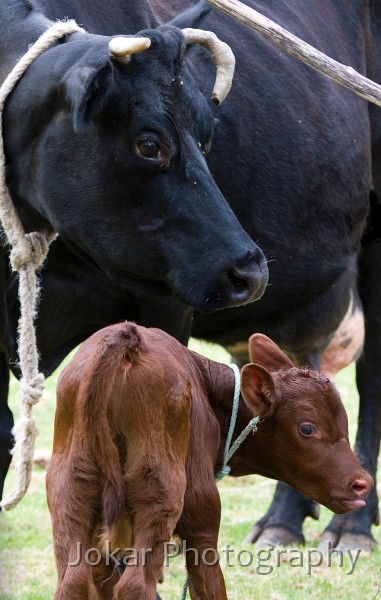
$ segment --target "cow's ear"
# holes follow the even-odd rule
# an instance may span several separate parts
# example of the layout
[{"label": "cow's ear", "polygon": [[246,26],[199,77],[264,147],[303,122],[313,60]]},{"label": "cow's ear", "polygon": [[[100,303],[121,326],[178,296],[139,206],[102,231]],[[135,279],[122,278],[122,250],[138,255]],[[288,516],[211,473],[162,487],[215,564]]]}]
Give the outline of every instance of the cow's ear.
[{"label": "cow's ear", "polygon": [[202,20],[206,17],[213,7],[203,0],[201,0],[195,5],[194,5],[175,16],[168,24],[180,28],[178,29],[189,28],[198,28],[201,24]]},{"label": "cow's ear", "polygon": [[268,337],[262,334],[256,333],[251,336],[249,340],[249,354],[251,362],[256,363],[262,366],[266,369],[271,372],[283,369],[288,369],[295,366],[283,351]]},{"label": "cow's ear", "polygon": [[263,419],[270,417],[273,413],[276,407],[277,399],[274,382],[271,374],[264,368],[257,364],[246,364],[241,371],[241,394],[246,404],[255,416],[259,416]]},{"label": "cow's ear", "polygon": [[110,64],[108,63],[102,67],[91,65],[74,65],[65,76],[64,83],[66,90],[66,99],[70,103],[73,114],[73,125],[76,132],[84,129],[90,122],[93,117],[100,112],[107,101],[109,94],[111,73]]}]

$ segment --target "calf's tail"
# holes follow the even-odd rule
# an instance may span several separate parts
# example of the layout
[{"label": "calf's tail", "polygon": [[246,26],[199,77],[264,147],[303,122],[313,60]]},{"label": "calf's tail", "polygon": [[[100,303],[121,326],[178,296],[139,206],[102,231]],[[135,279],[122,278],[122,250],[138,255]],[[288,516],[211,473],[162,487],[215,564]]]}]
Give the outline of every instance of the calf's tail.
[{"label": "calf's tail", "polygon": [[[97,466],[102,484],[102,502],[103,520],[107,528],[111,528],[125,510],[125,484],[123,474],[123,465],[125,458],[125,439],[118,426],[124,416],[114,409],[121,406],[121,400],[128,394],[127,383],[130,369],[139,362],[140,355],[145,348],[138,327],[130,322],[103,329],[95,335],[99,337],[95,353],[91,352],[91,360],[84,379],[84,385],[80,385],[80,415],[89,445],[88,449],[91,459]],[[129,410],[126,402],[124,410]]]}]

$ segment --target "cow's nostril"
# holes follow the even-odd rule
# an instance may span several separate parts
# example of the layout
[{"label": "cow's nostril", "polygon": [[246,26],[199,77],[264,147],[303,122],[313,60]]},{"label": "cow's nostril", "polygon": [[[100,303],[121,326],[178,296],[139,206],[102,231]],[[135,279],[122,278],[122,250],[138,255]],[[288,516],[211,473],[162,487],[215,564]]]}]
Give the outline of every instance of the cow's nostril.
[{"label": "cow's nostril", "polygon": [[214,290],[208,290],[207,298],[204,302],[204,309],[206,310],[226,308],[243,305],[260,298],[264,293],[268,280],[269,272],[268,274],[267,263],[262,251],[258,249],[254,252],[247,252],[239,259],[235,262],[229,262],[224,269],[223,264]]},{"label": "cow's nostril", "polygon": [[352,488],[355,493],[359,495],[363,495],[368,492],[369,488],[369,486],[365,480],[358,479],[352,484]]},{"label": "cow's nostril", "polygon": [[243,304],[260,298],[264,292],[268,279],[267,263],[262,253],[258,248],[258,251],[253,253],[248,252],[238,264],[230,266],[226,273],[230,286],[230,296],[235,305]]},{"label": "cow's nostril", "polygon": [[244,291],[248,289],[249,285],[248,280],[237,268],[233,267],[229,270],[228,274],[228,278],[230,281],[233,287],[234,288],[238,291]]}]

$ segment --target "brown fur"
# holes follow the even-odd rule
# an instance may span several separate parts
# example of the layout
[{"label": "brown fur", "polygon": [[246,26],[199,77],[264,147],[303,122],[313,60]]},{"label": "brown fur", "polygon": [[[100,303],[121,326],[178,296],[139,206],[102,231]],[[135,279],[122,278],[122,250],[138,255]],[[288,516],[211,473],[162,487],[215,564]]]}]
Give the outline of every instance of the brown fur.
[{"label": "brown fur", "polygon": [[[164,545],[175,532],[202,556],[204,550],[217,547],[220,512],[220,502],[214,476],[221,466],[224,445],[230,418],[235,376],[230,368],[193,353],[162,331],[125,323],[102,329],[85,342],[59,379],[53,454],[47,477],[48,500],[52,518],[56,559],[59,578],[55,600],[113,599],[118,600],[153,600],[163,565]],[[360,502],[371,489],[372,480],[359,464],[349,447],[346,414],[336,390],[327,378],[312,370],[298,369],[274,343],[263,335],[251,336],[249,346],[252,363],[243,367],[240,403],[235,438],[255,413],[263,418],[256,434],[248,437],[230,461],[233,476],[256,473],[285,481],[303,493],[337,512],[345,512],[351,509],[350,501]],[[226,592],[220,566],[194,561],[194,552],[186,555],[191,600],[225,600]],[[88,548],[110,549],[122,548],[116,555],[122,559],[124,548],[133,548],[139,558],[135,566],[127,565],[123,573],[112,563],[90,566],[83,558],[77,566],[69,566],[76,556],[78,542],[85,553]],[[313,424],[314,435],[304,437],[298,429],[303,422]],[[144,548],[152,548],[142,567]]]}]

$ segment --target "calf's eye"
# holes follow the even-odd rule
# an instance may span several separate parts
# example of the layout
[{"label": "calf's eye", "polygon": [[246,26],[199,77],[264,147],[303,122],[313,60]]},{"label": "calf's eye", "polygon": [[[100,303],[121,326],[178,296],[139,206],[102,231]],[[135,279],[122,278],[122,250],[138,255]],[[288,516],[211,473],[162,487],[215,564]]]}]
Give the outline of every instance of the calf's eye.
[{"label": "calf's eye", "polygon": [[310,423],[302,423],[299,427],[299,431],[302,436],[307,437],[314,435],[316,431],[314,425]]}]

